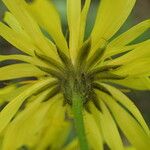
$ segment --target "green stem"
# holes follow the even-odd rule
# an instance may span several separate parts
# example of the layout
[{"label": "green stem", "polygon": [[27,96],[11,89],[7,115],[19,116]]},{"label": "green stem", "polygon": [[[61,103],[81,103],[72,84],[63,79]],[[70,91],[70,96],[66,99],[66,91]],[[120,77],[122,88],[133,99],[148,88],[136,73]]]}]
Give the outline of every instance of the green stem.
[{"label": "green stem", "polygon": [[83,111],[83,101],[81,97],[77,94],[74,94],[73,97],[72,102],[73,100],[73,105],[72,109],[74,114],[74,117],[75,125],[78,137],[80,145],[80,149],[83,150],[89,150],[88,145],[88,143],[86,138],[84,125],[83,118],[82,109]]}]

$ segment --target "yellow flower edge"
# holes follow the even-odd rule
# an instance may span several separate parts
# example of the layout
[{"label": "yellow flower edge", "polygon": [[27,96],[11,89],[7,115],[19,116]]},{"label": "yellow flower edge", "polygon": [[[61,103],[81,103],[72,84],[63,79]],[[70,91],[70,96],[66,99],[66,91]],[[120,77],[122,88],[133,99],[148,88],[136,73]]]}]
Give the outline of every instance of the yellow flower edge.
[{"label": "yellow flower edge", "polygon": [[[84,39],[87,16],[90,6],[92,0],[86,0],[82,8],[81,0],[66,0],[66,7],[69,35],[69,42],[66,38],[63,33],[60,16],[55,5],[52,1],[44,0],[36,0],[28,2],[21,0],[3,0],[9,11],[5,13],[4,20],[5,24],[0,21],[0,35],[23,53],[19,54],[5,55],[0,55],[0,61],[13,60],[18,60],[18,63],[0,67],[0,82],[11,81],[6,87],[0,89],[0,149],[5,150],[12,150],[33,149],[37,150],[54,149],[73,150],[78,149],[85,150],[90,149],[99,150],[103,150],[105,146],[112,150],[122,150],[126,149],[141,150],[148,150],[150,146],[150,131],[141,114],[133,102],[118,89],[114,86],[114,83],[128,88],[142,90],[150,90],[150,67],[150,41],[149,39],[140,43],[134,44],[129,44],[135,39],[150,28],[150,20],[143,21],[111,41],[110,40],[123,24],[131,12],[135,4],[136,0],[102,0],[100,2],[92,32],[86,40]],[[69,136],[75,125],[78,137],[69,142],[68,141]],[[128,148],[123,142],[120,132],[121,131],[132,146]],[[45,30],[51,36],[52,40],[48,39],[43,33],[41,28]]]}]

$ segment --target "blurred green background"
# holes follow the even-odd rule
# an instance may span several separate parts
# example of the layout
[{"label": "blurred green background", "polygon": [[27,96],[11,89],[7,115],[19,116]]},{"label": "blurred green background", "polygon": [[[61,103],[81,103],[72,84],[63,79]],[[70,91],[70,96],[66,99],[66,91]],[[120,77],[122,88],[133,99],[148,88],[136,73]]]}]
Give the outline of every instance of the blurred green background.
[{"label": "blurred green background", "polygon": [[[125,31],[134,25],[146,19],[150,19],[150,0],[137,0],[137,2],[129,18],[128,18],[126,22],[117,34],[117,35]],[[132,92],[128,94],[132,100],[134,100],[135,103],[144,115],[144,117],[149,124],[150,126],[150,92],[148,91],[138,91],[132,90]],[[94,23],[95,16],[99,0],[92,0],[92,5],[90,9],[90,13],[89,13],[87,26],[86,33],[86,37],[90,32]],[[66,4],[65,6],[66,0],[53,0],[61,14],[61,16],[63,27],[65,27],[67,26],[66,21]],[[14,53],[18,52],[14,47],[4,40],[5,39],[0,38],[0,54]],[[150,31],[147,31],[147,32],[134,41],[135,42],[137,42],[145,40],[149,38],[150,38]],[[6,9],[5,7],[0,0],[0,20],[2,20],[2,18]],[[4,64],[0,62],[0,66],[2,66]],[[2,82],[0,85],[1,86],[2,86]]]}]

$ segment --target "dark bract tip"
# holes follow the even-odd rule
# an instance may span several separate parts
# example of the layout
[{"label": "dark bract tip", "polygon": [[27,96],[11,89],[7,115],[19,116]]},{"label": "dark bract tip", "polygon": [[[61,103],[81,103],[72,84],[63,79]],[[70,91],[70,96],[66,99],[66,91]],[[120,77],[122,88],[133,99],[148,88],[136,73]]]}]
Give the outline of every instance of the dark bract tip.
[{"label": "dark bract tip", "polygon": [[36,0],[24,0],[28,3],[32,3]]}]

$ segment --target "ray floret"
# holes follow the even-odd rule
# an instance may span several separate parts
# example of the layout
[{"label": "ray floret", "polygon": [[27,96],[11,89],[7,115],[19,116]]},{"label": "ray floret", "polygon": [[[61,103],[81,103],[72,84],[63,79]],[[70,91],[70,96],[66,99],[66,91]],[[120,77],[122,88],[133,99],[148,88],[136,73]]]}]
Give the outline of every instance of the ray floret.
[{"label": "ray floret", "polygon": [[[128,17],[134,6],[136,0],[101,0],[99,5],[95,22],[91,33],[85,40],[85,29],[87,22],[88,13],[92,2],[91,0],[87,0],[83,3],[79,0],[66,0],[67,21],[69,32],[69,41],[65,38],[62,27],[60,15],[53,1],[43,0],[35,0],[31,1],[19,0],[2,0],[8,9],[4,16],[4,23],[0,21],[0,36],[9,42],[16,48],[20,50],[21,54],[14,54],[0,55],[0,62],[15,60],[15,64],[10,64],[0,67],[0,82],[7,84],[2,88],[0,88],[0,149],[5,150],[20,150],[24,149],[43,150],[60,150],[58,149],[67,150],[79,149],[84,150],[102,150],[106,147],[112,150],[148,150],[150,146],[150,131],[143,117],[138,109],[132,101],[122,91],[122,87],[131,89],[146,90],[150,90],[150,50],[150,40],[135,44],[129,44],[135,39],[145,32],[150,28],[150,21],[149,19],[133,27],[113,40],[110,40],[120,28]],[[75,129],[75,136],[69,142],[70,132]],[[123,134],[130,145],[125,145],[122,138]],[[49,36],[48,37],[43,33],[46,31]]]}]

